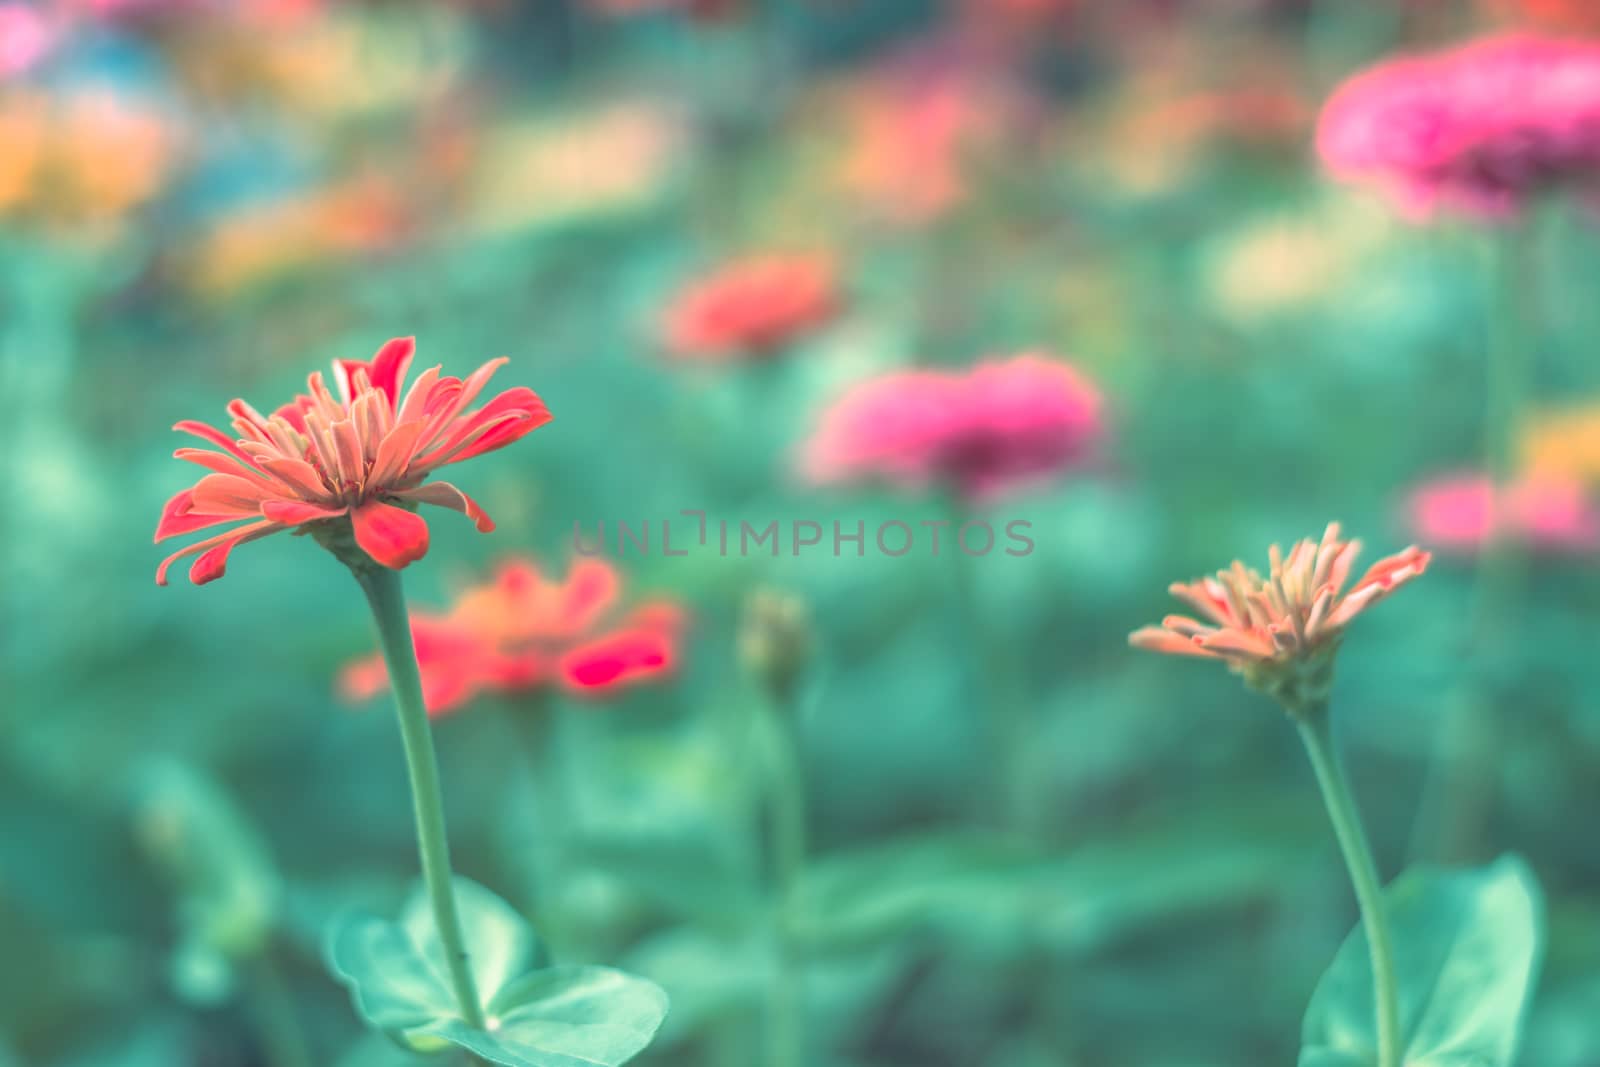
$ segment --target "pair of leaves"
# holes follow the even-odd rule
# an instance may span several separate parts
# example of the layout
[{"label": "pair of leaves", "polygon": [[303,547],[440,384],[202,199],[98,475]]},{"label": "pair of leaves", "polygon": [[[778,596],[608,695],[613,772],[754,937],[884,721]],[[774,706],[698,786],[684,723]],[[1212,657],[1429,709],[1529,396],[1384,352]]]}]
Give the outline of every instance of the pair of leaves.
[{"label": "pair of leaves", "polygon": [[[1414,870],[1404,874],[1384,893],[1397,975],[1404,1067],[1508,1067],[1513,1062],[1519,1033],[1542,950],[1542,896],[1535,878],[1520,859],[1508,855],[1487,868],[1460,871]],[[1304,1020],[1299,1067],[1370,1067],[1377,1062],[1373,984],[1365,931],[1359,925],[1344,943],[1314,993]]]},{"label": "pair of leaves", "polygon": [[586,966],[529,971],[537,946],[530,926],[500,898],[464,878],[455,882],[464,939],[488,1026],[480,1030],[461,1019],[427,896],[420,890],[405,908],[399,923],[372,916],[353,916],[335,922],[328,944],[329,963],[351,989],[357,1011],[369,1024],[421,1052],[455,1045],[503,1067],[615,1067],[628,1061],[649,1044],[667,1012],[666,995],[652,982],[609,968]]}]

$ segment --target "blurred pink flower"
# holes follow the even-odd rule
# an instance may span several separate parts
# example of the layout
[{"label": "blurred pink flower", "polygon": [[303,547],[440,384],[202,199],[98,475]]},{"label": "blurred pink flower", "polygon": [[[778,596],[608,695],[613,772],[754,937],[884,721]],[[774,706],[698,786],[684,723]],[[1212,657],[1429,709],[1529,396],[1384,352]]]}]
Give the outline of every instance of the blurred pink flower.
[{"label": "blurred pink flower", "polygon": [[1441,203],[1487,217],[1515,213],[1531,195],[1558,185],[1600,186],[1600,43],[1512,35],[1481,40],[1440,55],[1397,59],[1357,75],[1342,86],[1323,109],[1317,136],[1318,151],[1328,168],[1341,178],[1374,181],[1390,190],[1407,210],[1420,214]]},{"label": "blurred pink flower", "polygon": [[738,14],[742,7],[740,0],[585,0],[584,6],[594,13],[613,17],[635,15],[666,11],[681,11],[697,19],[713,21]]},{"label": "blurred pink flower", "polygon": [[1341,540],[1339,524],[1330,522],[1320,542],[1306,539],[1297,542],[1286,559],[1277,545],[1270,547],[1270,573],[1265,577],[1238,561],[1214,576],[1169,586],[1170,593],[1192,607],[1204,620],[1169,614],[1159,626],[1146,626],[1130,635],[1131,646],[1161,653],[1218,659],[1242,676],[1249,685],[1276,698],[1291,712],[1301,713],[1326,700],[1335,653],[1347,625],[1364,610],[1425,571],[1432,555],[1414,546],[1378,561],[1346,591],[1345,587],[1361,542]]},{"label": "blurred pink flower", "polygon": [[49,55],[58,42],[58,32],[52,21],[33,6],[20,3],[0,3],[0,80],[25,73]]},{"label": "blurred pink flower", "polygon": [[859,384],[823,413],[819,426],[805,446],[800,465],[809,479],[821,483],[879,480],[913,488],[942,481],[969,498],[986,497],[1086,462],[1103,431],[1099,391],[1072,367],[1037,354],[1024,354],[1005,361],[987,362],[963,372],[920,370],[893,373]]},{"label": "blurred pink flower", "polygon": [[1600,515],[1578,482],[1551,478],[1526,479],[1507,488],[1497,509],[1494,488],[1485,475],[1470,473],[1438,478],[1412,490],[1405,505],[1408,526],[1417,537],[1446,551],[1469,553],[1482,549],[1497,533],[1543,551],[1588,551],[1600,546]]}]

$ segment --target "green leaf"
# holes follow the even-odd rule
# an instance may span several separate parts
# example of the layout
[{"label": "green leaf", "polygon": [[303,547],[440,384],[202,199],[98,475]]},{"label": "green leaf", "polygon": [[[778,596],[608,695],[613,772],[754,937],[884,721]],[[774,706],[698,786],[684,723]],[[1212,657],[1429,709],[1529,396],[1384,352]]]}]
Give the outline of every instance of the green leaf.
[{"label": "green leaf", "polygon": [[[1406,1067],[1509,1067],[1514,1057],[1521,1024],[1530,995],[1542,943],[1542,900],[1536,880],[1521,860],[1507,855],[1487,868],[1458,871],[1419,869],[1406,872],[1384,893],[1394,942]],[[1365,932],[1359,925],[1348,937],[1316,989],[1305,1016],[1299,1067],[1367,1067],[1377,1062],[1372,981]]]},{"label": "green leaf", "polygon": [[455,882],[464,940],[489,1029],[475,1029],[460,1018],[427,895],[420,890],[405,908],[399,923],[366,915],[337,920],[327,943],[331,967],[351,987],[357,1012],[375,1028],[422,1052],[455,1044],[491,1061],[513,1067],[608,1067],[628,1061],[650,1042],[666,1013],[666,996],[654,983],[617,971],[597,967],[561,968],[524,973],[535,956],[535,938],[527,923],[496,895],[462,878]]},{"label": "green leaf", "polygon": [[[357,1012],[374,1028],[391,1033],[407,1033],[459,1014],[427,892],[420,887],[406,904],[399,923],[369,915],[344,916],[333,923],[328,940],[328,959],[334,971],[350,986]],[[535,944],[534,935],[527,923],[496,895],[470,881],[458,878],[454,884],[464,939],[480,999],[486,1002],[530,964]]]},{"label": "green leaf", "polygon": [[652,982],[609,968],[587,966],[554,968],[528,975],[504,988],[488,1006],[489,1029],[477,1030],[455,1018],[426,1028],[424,1032],[448,1040],[493,1063],[514,1067],[614,1067],[630,1060],[649,1044],[667,1013],[667,995]]}]

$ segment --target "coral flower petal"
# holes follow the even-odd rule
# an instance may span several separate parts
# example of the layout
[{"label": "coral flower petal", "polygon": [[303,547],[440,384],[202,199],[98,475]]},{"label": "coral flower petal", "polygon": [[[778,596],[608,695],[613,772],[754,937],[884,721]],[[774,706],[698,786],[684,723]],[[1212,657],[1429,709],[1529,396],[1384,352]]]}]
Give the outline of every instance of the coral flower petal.
[{"label": "coral flower petal", "polygon": [[429,544],[428,528],[424,519],[412,512],[375,500],[369,500],[350,512],[356,543],[376,562],[393,569],[401,569],[425,555]]},{"label": "coral flower petal", "polygon": [[281,500],[271,500],[263,503],[261,511],[263,516],[286,526],[299,525],[308,522],[337,518],[346,514],[349,509],[341,507],[325,507],[303,501]]},{"label": "coral flower petal", "polygon": [[221,448],[245,467],[255,470],[255,464],[251,459],[239,446],[234,439],[207,424],[193,420],[183,420],[172,426],[175,431],[184,432],[201,438]]},{"label": "coral flower petal", "polygon": [[201,479],[194,488],[194,508],[200,512],[223,515],[228,514],[249,515],[259,513],[263,501],[276,494],[267,483],[227,474],[211,474]]},{"label": "coral flower petal", "polygon": [[256,467],[245,468],[229,456],[203,449],[187,447],[175,450],[173,454],[174,458],[194,463],[214,472],[232,477],[241,477],[267,484],[271,484]]},{"label": "coral flower petal", "polygon": [[1218,654],[1198,644],[1191,638],[1172,633],[1157,627],[1145,627],[1131,634],[1128,642],[1134,647],[1168,654],[1187,655],[1208,658],[1216,658]]},{"label": "coral flower petal", "polygon": [[415,338],[405,337],[387,341],[370,362],[358,360],[334,360],[335,383],[344,402],[349,405],[357,394],[356,377],[358,372],[365,371],[369,385],[380,390],[389,398],[391,405],[396,402],[400,386],[412,360],[415,348]]},{"label": "coral flower petal", "polygon": [[243,516],[236,514],[219,515],[196,511],[193,502],[194,489],[179,490],[165,505],[154,536],[154,542],[158,543],[166,538],[225,523],[239,521]]},{"label": "coral flower petal", "polygon": [[[206,561],[205,567],[200,566],[199,560],[191,571],[191,577],[198,584],[220,577],[225,566],[228,551],[239,544],[250,541],[282,529],[282,525],[269,521],[262,521],[242,526],[186,547],[164,559],[158,567],[156,579],[158,585],[167,585],[167,572],[171,564],[179,559],[202,552]],[[224,546],[227,550],[218,555],[214,555],[215,550]],[[197,570],[204,578],[195,578]]]},{"label": "coral flower petal", "polygon": [[395,491],[392,495],[400,498],[428,503],[458,511],[473,521],[479,532],[492,532],[495,526],[492,520],[482,508],[464,492],[449,482],[435,481],[411,489]]},{"label": "coral flower petal", "polygon": [[386,484],[403,476],[414,457],[417,444],[425,425],[419,420],[400,422],[384,436],[378,446],[369,479],[373,484]]}]

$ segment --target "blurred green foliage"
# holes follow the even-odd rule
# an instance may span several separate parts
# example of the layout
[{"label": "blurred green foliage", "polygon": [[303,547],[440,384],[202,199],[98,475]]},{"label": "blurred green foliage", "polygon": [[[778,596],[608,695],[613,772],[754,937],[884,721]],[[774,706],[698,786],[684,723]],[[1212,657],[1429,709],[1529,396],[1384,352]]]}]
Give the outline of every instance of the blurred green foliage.
[{"label": "blurred green foliage", "polygon": [[[567,962],[620,965],[665,986],[672,1014],[640,1065],[755,1063],[774,957],[749,722],[764,694],[737,662],[740,605],[756,586],[785,588],[810,605],[813,656],[797,734],[809,806],[810,861],[791,904],[806,950],[806,1065],[1193,1067],[1290,1062],[1306,1002],[1355,915],[1304,761],[1279,713],[1222,672],[1128,652],[1126,632],[1168,611],[1164,586],[1340,521],[1384,552],[1405,542],[1398,503],[1418,479],[1479,462],[1489,235],[1458,224],[1413,227],[1315,175],[1306,117],[1332,81],[1375,55],[1468,32],[1473,13],[1418,14],[1388,3],[1087,4],[1057,30],[1012,38],[969,6],[911,2],[767,5],[725,24],[665,13],[615,19],[555,3],[310,6],[309,23],[259,31],[261,55],[307,54],[335,67],[315,108],[274,80],[218,85],[206,57],[235,55],[242,30],[213,13],[186,25],[142,14],[74,28],[50,70],[0,88],[8,103],[102,80],[179,129],[158,189],[108,222],[16,208],[0,220],[0,436],[10,484],[0,526],[0,1063],[66,1067],[389,1067],[412,1058],[367,1036],[319,955],[326,923],[352,906],[395,915],[417,868],[403,765],[391,712],[338,701],[336,671],[374,646],[356,584],[308,539],[276,537],[240,549],[221,583],[156,589],[150,534],[163,499],[189,482],[166,427],[244,396],[263,409],[297,392],[307,372],[414,332],[423,362],[458,370],[509,353],[504,382],[538,389],[557,420],[515,448],[475,461],[459,478],[500,524],[488,538],[446,513],[406,583],[415,605],[438,606],[505,553],[529,553],[564,572],[574,522],[663,521],[690,507],[733,521],[940,519],[939,499],[808,489],[790,471],[795,444],[842,386],[880,370],[1038,347],[1071,359],[1105,390],[1112,424],[1099,468],[994,504],[995,516],[1031,520],[1038,548],[1029,556],[623,558],[629,591],[670,596],[693,615],[679,676],[591,706],[559,698],[486,702],[436,723],[458,870],[551,925]],[[1600,597],[1592,558],[1533,559],[1510,623],[1519,685],[1446,820],[1460,816],[1461,862],[1520,852],[1548,891],[1548,957],[1521,1063],[1578,1067],[1600,1061],[1600,861],[1589,816],[1600,803],[1590,621]],[[1434,849],[1418,825],[1462,668],[1471,563],[1447,560],[1362,622],[1342,653],[1335,699],[1358,795],[1386,875]],[[824,177],[874,74],[921,50],[1026,96],[959,160],[967,195],[941,216],[906,225],[850,199]],[[732,255],[770,246],[822,247],[838,256],[848,304],[834,322],[771,363],[677,366],[664,353],[657,322],[679,285]],[[1542,405],[1582,402],[1600,393],[1595,231],[1571,204],[1543,231],[1535,393]],[[973,633],[1008,649],[1029,720],[1036,833],[1024,841],[985,832],[994,768],[985,764]],[[343,200],[226,235],[228,222],[375,171],[409,195],[400,222],[341,245]],[[1181,104],[1244,87],[1280,93],[1301,109],[1283,130],[1237,119],[1191,128]],[[548,767],[530,718],[562,733],[560,805],[540,794]],[[976,591],[964,604],[953,568],[966,562]],[[450,186],[455,151],[474,177]]]}]

